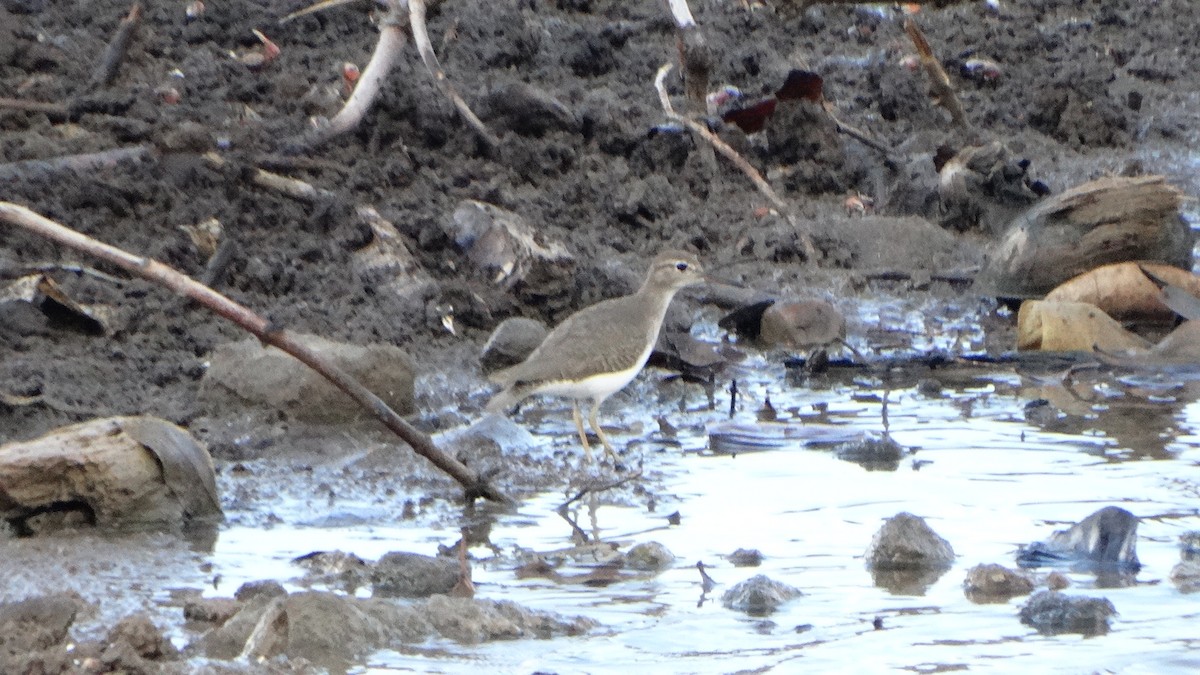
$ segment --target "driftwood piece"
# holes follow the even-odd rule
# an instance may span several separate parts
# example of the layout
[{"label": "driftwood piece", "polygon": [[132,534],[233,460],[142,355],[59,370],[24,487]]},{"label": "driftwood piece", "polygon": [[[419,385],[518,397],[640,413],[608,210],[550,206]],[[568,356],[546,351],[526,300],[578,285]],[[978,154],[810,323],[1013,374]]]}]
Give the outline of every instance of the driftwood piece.
[{"label": "driftwood piece", "polygon": [[1160,262],[1178,267],[1189,267],[1192,247],[1192,234],[1179,215],[1182,194],[1161,176],[1107,177],[1083,184],[1037,203],[1015,219],[992,251],[977,281],[977,286],[987,293],[1009,298],[1040,297],[1064,281],[1101,265],[1130,261]]},{"label": "driftwood piece", "polygon": [[149,417],[117,417],[98,419],[62,428],[39,438],[0,446],[0,515],[19,532],[28,534],[51,524],[49,517],[36,524],[30,520],[44,514],[74,514],[65,521],[75,525],[79,519],[100,527],[132,525],[178,525],[219,518],[221,514],[211,457],[185,430],[163,420]]},{"label": "driftwood piece", "polygon": [[0,219],[61,244],[101,258],[128,271],[196,301],[210,310],[243,328],[261,340],[288,353],[319,373],[365,408],[417,452],[464,487],[467,501],[480,497],[507,504],[513,503],[512,499],[489,484],[487,480],[438,447],[429,436],[414,428],[378,397],[340,369],[307,347],[288,331],[279,329],[254,312],[166,265],[151,259],[133,255],[123,250],[98,241],[46,218],[25,207],[7,202],[0,202]]},{"label": "driftwood piece", "polygon": [[500,144],[499,139],[487,129],[486,125],[478,118],[448,79],[439,62],[429,39],[426,27],[426,0],[408,0],[410,24],[411,29],[418,51],[427,70],[442,94],[450,100],[463,118],[492,149]]}]

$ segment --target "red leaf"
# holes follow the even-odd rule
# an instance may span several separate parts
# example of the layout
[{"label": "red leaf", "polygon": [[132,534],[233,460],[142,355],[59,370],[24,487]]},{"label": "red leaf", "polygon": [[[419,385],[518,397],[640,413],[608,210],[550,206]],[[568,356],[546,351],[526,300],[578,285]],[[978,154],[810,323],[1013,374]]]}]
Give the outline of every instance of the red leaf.
[{"label": "red leaf", "polygon": [[762,130],[767,120],[775,110],[777,102],[774,98],[769,98],[747,107],[730,110],[722,115],[723,122],[736,124],[744,133],[751,134]]},{"label": "red leaf", "polygon": [[818,103],[823,98],[823,78],[818,74],[810,71],[800,70],[791,70],[784,83],[776,93],[776,97],[780,100],[790,100],[807,99]]}]

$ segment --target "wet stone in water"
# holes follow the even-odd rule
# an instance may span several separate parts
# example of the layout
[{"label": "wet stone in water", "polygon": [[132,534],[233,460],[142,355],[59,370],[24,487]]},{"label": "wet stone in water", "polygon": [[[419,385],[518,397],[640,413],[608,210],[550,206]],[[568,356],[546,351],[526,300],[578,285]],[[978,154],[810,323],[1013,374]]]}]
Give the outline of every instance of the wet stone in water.
[{"label": "wet stone in water", "polygon": [[670,566],[676,558],[663,544],[656,542],[643,542],[632,547],[625,556],[625,563],[628,568],[641,571],[660,571]]},{"label": "wet stone in water", "polygon": [[835,448],[834,453],[838,459],[859,464],[868,470],[894,471],[899,467],[899,463],[905,452],[904,448],[887,435],[879,437],[865,437],[859,440],[842,444]]},{"label": "wet stone in water", "polygon": [[392,552],[383,556],[376,564],[371,576],[373,592],[376,597],[399,597],[416,598],[448,593],[458,583],[460,569],[457,561],[404,552]]},{"label": "wet stone in water", "polygon": [[887,521],[874,537],[866,554],[866,563],[874,569],[895,570],[927,569],[949,567],[953,562],[955,554],[951,545],[930,528],[922,518],[903,511]]},{"label": "wet stone in water", "polygon": [[964,591],[967,598],[976,603],[1002,603],[1013,597],[1028,594],[1033,591],[1034,585],[1030,579],[1021,573],[998,564],[980,564],[970,569],[964,582]]},{"label": "wet stone in water", "polygon": [[760,566],[764,558],[763,554],[757,549],[749,549],[739,548],[727,556],[728,561],[737,567],[755,567]]},{"label": "wet stone in water", "polygon": [[1027,603],[1020,611],[1020,619],[1023,624],[1031,626],[1044,635],[1075,633],[1092,636],[1106,634],[1109,629],[1109,618],[1116,614],[1115,606],[1105,598],[1075,597],[1069,596],[1057,591],[1041,591],[1031,597]]},{"label": "wet stone in water", "polygon": [[247,602],[256,598],[273,598],[287,595],[287,592],[279,582],[272,580],[261,580],[243,583],[235,593],[235,598],[240,602]]},{"label": "wet stone in water", "polygon": [[726,608],[745,612],[751,615],[760,616],[771,613],[787,602],[803,594],[800,590],[786,584],[775,581],[764,575],[758,575],[734,585],[722,597],[722,603]]}]

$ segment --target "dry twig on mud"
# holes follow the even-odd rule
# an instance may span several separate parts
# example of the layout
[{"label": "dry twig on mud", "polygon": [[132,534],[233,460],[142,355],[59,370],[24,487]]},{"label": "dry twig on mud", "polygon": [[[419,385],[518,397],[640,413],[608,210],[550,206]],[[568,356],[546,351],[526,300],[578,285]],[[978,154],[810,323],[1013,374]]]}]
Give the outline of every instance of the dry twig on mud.
[{"label": "dry twig on mud", "polygon": [[154,148],[149,145],[139,145],[92,153],[77,154],[42,160],[24,160],[0,165],[0,180],[11,180],[18,177],[66,171],[93,172],[100,169],[113,166],[120,162],[149,158],[154,155]]},{"label": "dry twig on mud", "polygon": [[679,32],[677,45],[684,79],[686,95],[697,112],[706,111],[706,101],[709,85],[709,78],[712,65],[712,52],[692,14],[686,0],[666,0]]},{"label": "dry twig on mud", "polygon": [[143,278],[188,297],[251,333],[264,343],[274,346],[294,357],[324,377],[369,411],[414,450],[464,487],[468,501],[478,497],[509,504],[514,502],[460,462],[437,447],[429,437],[411,426],[383,401],[348,374],[296,339],[287,330],[275,330],[269,321],[223,295],[166,265],[152,259],[137,256],[89,237],[44,217],[25,207],[8,202],[0,202],[0,219],[73,249],[95,256]]},{"label": "dry twig on mud", "polygon": [[[311,203],[330,199],[334,196],[332,192],[314,186],[307,182],[267,171],[256,167],[251,174],[251,179],[254,184],[260,187],[276,191],[298,200]],[[207,152],[203,157],[208,164],[218,169],[224,168],[228,165],[227,161],[214,152]]]},{"label": "dry twig on mud", "polygon": [[714,148],[737,166],[752,182],[758,189],[796,229],[809,261],[816,263],[818,252],[810,236],[804,230],[788,206],[778,195],[757,169],[755,168],[733,148],[726,143],[704,125],[692,119],[675,112],[671,104],[663,81],[674,65],[667,63],[658,70],[654,83],[664,112],[668,118],[681,124],[706,141]]},{"label": "dry twig on mud", "polygon": [[[388,0],[386,12],[380,22],[380,36],[371,58],[359,77],[356,86],[342,108],[333,118],[295,143],[300,149],[313,147],[324,143],[337,136],[357,128],[379,94],[380,88],[399,57],[405,41],[403,26],[405,13],[407,13],[413,37],[426,69],[439,89],[453,104],[465,120],[492,149],[499,145],[499,139],[488,130],[450,83],[440,65],[430,42],[426,26],[426,0]],[[322,3],[289,16],[285,20],[330,5]]]},{"label": "dry twig on mud", "polygon": [[499,139],[490,132],[483,123],[472,111],[453,86],[447,79],[429,40],[426,25],[426,0],[408,0],[411,30],[417,47],[426,68],[441,92],[450,99],[464,119],[490,147],[494,148],[499,145]]},{"label": "dry twig on mud", "polygon": [[964,129],[970,129],[970,125],[966,118],[965,113],[957,97],[949,77],[936,57],[918,25],[910,18],[906,18],[904,22],[904,29],[912,41],[918,53],[919,60],[930,82],[930,93],[935,103],[948,111],[955,123]]},{"label": "dry twig on mud", "polygon": [[104,54],[89,83],[91,87],[101,87],[109,85],[115,77],[126,53],[134,32],[142,17],[142,6],[140,2],[135,2],[131,7],[127,15],[120,22],[116,31],[106,47]]}]

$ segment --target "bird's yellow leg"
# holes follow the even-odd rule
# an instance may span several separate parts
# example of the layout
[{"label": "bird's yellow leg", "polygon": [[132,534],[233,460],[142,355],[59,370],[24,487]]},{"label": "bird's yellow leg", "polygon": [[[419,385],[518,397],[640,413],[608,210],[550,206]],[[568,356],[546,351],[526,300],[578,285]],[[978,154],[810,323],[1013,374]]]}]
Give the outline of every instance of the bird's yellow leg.
[{"label": "bird's yellow leg", "polygon": [[593,404],[589,416],[589,423],[601,441],[607,454],[613,461],[615,466],[618,462],[618,458],[615,451],[602,430],[598,422],[597,417],[600,403],[598,402]]},{"label": "bird's yellow leg", "polygon": [[[590,465],[593,461],[593,459],[589,443],[584,429],[581,411],[577,400],[573,405],[573,418],[576,425],[578,434],[584,449],[586,463]],[[600,437],[603,441],[603,436]]]}]

